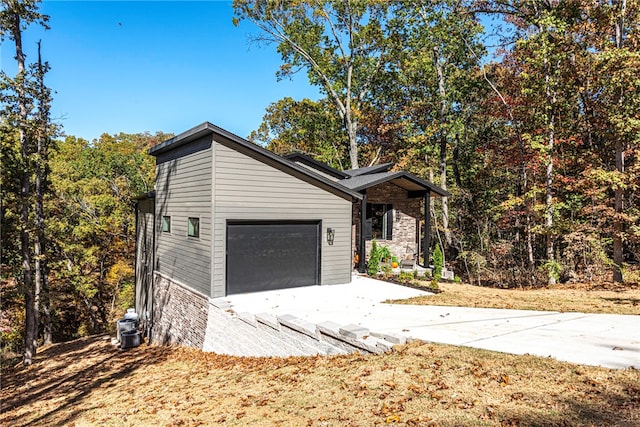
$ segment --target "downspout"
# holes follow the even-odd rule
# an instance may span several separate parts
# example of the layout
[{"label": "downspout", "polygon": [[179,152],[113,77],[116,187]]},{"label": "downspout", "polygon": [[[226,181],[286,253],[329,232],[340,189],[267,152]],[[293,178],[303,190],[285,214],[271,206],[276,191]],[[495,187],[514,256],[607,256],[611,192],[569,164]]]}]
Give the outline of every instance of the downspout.
[{"label": "downspout", "polygon": [[152,254],[151,271],[151,282],[150,303],[147,299],[147,307],[146,314],[148,318],[147,321],[147,334],[148,340],[147,344],[150,345],[152,342],[153,314],[153,301],[155,289],[155,262],[156,258],[155,254],[156,242],[156,199],[154,194],[153,200],[152,219],[152,246],[151,250]]},{"label": "downspout", "polygon": [[366,205],[367,203],[366,190],[362,190],[363,197],[361,201],[360,218],[360,256],[358,264],[358,269],[359,273],[365,273],[366,271],[365,265],[366,255],[366,238],[365,234],[366,224]]},{"label": "downspout", "polygon": [[135,227],[135,245],[134,268],[134,274],[135,280],[134,297],[135,299],[134,304],[134,308],[137,301],[137,288],[138,282],[137,284],[138,250],[138,235],[139,229],[138,231],[139,207],[139,200],[134,200],[134,221]]}]

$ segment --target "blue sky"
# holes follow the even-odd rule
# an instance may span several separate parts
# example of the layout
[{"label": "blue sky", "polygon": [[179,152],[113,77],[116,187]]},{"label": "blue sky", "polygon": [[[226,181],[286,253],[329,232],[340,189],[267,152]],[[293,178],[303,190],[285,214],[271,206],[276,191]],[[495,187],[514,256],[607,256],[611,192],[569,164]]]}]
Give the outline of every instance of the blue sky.
[{"label": "blue sky", "polygon": [[[32,25],[25,33],[23,42],[29,63],[36,60],[35,42],[41,38],[43,59],[52,65],[46,81],[55,92],[51,115],[62,126],[65,133],[91,140],[104,133],[159,131],[179,133],[205,121],[209,121],[243,137],[258,127],[268,105],[286,96],[298,99],[319,97],[317,89],[309,85],[305,74],[299,74],[291,81],[277,81],[275,75],[281,61],[274,45],[260,46],[250,43],[249,35],[258,33],[258,29],[245,21],[237,28],[232,23],[233,10],[230,1],[64,1],[44,0],[40,11],[50,16],[50,30],[44,31]],[[0,67],[11,76],[15,75],[14,44],[6,39],[0,47]]]}]

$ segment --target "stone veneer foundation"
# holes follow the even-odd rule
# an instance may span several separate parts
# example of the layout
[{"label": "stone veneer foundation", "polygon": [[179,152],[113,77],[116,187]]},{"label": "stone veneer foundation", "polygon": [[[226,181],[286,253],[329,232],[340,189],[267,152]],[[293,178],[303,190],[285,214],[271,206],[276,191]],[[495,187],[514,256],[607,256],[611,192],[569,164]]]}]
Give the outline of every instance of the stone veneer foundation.
[{"label": "stone veneer foundation", "polygon": [[406,337],[397,335],[377,333],[356,325],[339,325],[329,321],[315,325],[289,315],[275,316],[267,313],[255,314],[234,312],[230,303],[223,298],[211,299],[188,288],[156,272],[154,292],[152,342],[159,344],[178,344],[218,353],[242,356],[289,356],[342,354],[355,352],[372,353],[380,353],[390,351],[393,345],[406,342]]},{"label": "stone veneer foundation", "polygon": [[154,277],[153,316],[152,341],[161,344],[178,344],[198,348],[203,347],[207,324],[209,307],[208,298],[156,272]]}]

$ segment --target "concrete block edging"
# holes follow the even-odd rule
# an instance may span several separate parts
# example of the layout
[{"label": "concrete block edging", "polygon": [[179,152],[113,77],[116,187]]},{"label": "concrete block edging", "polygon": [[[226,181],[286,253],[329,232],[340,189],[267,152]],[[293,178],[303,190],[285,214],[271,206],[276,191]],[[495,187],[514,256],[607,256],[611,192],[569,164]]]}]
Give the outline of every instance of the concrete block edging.
[{"label": "concrete block edging", "polygon": [[[216,346],[205,345],[202,350],[213,351],[241,356],[265,352],[274,356],[300,355],[299,350],[304,347],[303,353],[310,355],[318,354],[322,355],[360,352],[376,354],[392,351],[394,345],[407,343],[406,337],[396,334],[386,334],[370,331],[365,327],[353,324],[341,325],[332,321],[327,321],[316,324],[289,314],[277,315],[266,313],[255,314],[246,312],[235,312],[231,303],[223,298],[209,299],[209,310],[215,311],[215,316],[211,313],[211,319],[218,318],[227,319],[225,329],[229,331],[221,336],[219,327],[216,328]],[[266,349],[242,348],[238,344],[247,341],[237,334],[248,333],[249,329],[269,342]],[[246,344],[255,347],[261,345],[257,342]],[[262,338],[258,341],[264,342]]]}]

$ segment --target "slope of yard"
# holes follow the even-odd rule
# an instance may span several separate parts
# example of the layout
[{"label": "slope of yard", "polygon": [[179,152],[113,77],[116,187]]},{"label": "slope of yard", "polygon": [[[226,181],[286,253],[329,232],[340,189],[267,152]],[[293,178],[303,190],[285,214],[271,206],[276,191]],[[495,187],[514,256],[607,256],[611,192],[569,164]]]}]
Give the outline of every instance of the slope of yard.
[{"label": "slope of yard", "polygon": [[242,358],[203,353],[192,349],[149,346],[123,351],[111,345],[108,337],[92,337],[42,349],[32,367],[6,369],[2,376],[0,425],[196,426],[201,425],[362,426],[391,423],[413,426],[640,426],[640,372],[636,370],[613,370],[575,365],[529,356],[516,356],[442,345],[413,343],[387,355],[295,358]]},{"label": "slope of yard", "polygon": [[[601,313],[636,315],[640,315],[640,286],[588,285],[558,285],[551,288],[533,289],[501,289],[489,287],[482,287],[459,283],[439,283],[439,289],[444,292],[439,294],[396,301],[394,303],[495,308],[568,312]],[[414,286],[428,290],[430,283],[425,281],[414,281]]]}]

